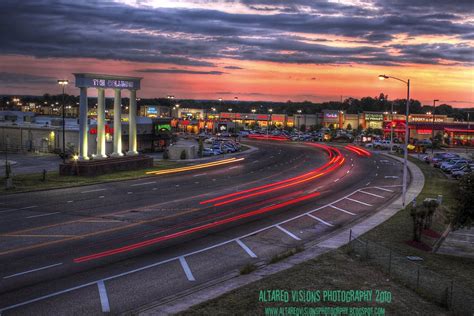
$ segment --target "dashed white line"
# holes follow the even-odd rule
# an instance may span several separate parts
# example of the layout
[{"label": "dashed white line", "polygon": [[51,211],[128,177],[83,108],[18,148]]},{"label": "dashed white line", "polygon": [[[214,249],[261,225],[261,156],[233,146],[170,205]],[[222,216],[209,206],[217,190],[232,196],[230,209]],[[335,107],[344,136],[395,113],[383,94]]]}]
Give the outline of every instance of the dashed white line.
[{"label": "dashed white line", "polygon": [[95,192],[103,191],[108,190],[104,188],[102,189],[98,189],[92,190],[82,191],[81,194]]},{"label": "dashed white line", "polygon": [[203,173],[199,174],[193,175],[193,177],[197,177],[206,175],[208,173]]},{"label": "dashed white line", "polygon": [[30,206],[21,208],[9,209],[0,211],[0,213],[8,212],[13,211],[25,210],[28,209],[36,208],[39,206],[34,205],[32,206]]},{"label": "dashed white line", "polygon": [[364,205],[369,206],[373,206],[373,205],[357,200],[347,197],[345,198],[347,199],[354,202]]},{"label": "dashed white line", "polygon": [[301,240],[301,239],[289,231],[278,225],[274,226],[292,238],[296,240]]},{"label": "dashed white line", "polygon": [[102,199],[106,196],[101,195],[103,196],[100,196],[97,198]]},{"label": "dashed white line", "polygon": [[228,168],[229,170],[237,168],[240,168],[240,166],[235,166]]},{"label": "dashed white line", "polygon": [[129,192],[126,193],[129,194],[129,195],[134,193],[132,192],[129,191]]},{"label": "dashed white line", "polygon": [[251,163],[255,163],[259,162],[259,160],[255,160]]},{"label": "dashed white line", "polygon": [[186,276],[189,281],[195,281],[195,279],[184,256],[180,256],[182,257],[179,257],[179,261],[186,275]]},{"label": "dashed white line", "polygon": [[358,191],[361,193],[362,193],[373,196],[379,198],[383,199],[386,197],[383,197],[383,196],[368,192],[360,190]]},{"label": "dashed white line", "polygon": [[150,182],[140,183],[129,185],[133,187],[134,186],[140,186],[144,185],[155,184],[156,182],[157,181],[154,181]]},{"label": "dashed white line", "polygon": [[335,206],[334,205],[330,205],[328,206],[332,208],[340,211],[353,216],[356,216],[356,214],[351,212]]},{"label": "dashed white line", "polygon": [[29,216],[24,218],[28,218],[27,219],[40,217],[52,215],[60,213],[61,212],[55,212],[51,213],[47,213],[38,215]]},{"label": "dashed white line", "polygon": [[333,225],[323,220],[318,217],[315,216],[311,214],[306,214],[310,217],[326,225],[331,227],[335,225]]},{"label": "dashed white line", "polygon": [[157,189],[156,187],[152,189],[152,191],[156,191],[158,188]]},{"label": "dashed white line", "polygon": [[341,179],[337,178],[339,179],[334,180],[334,182],[337,182]]},{"label": "dashed white line", "polygon": [[54,264],[38,268],[22,272],[10,275],[3,277],[3,279],[6,279],[22,275],[38,271],[43,270],[57,266],[64,264],[62,263],[58,263]]},{"label": "dashed white line", "polygon": [[246,245],[239,239],[236,239],[237,244],[239,244],[248,255],[253,258],[257,258],[257,255]]},{"label": "dashed white line", "polygon": [[397,176],[384,176],[385,179],[396,179],[399,177]]},{"label": "dashed white line", "polygon": [[75,201],[71,200],[68,200],[67,203],[73,203]]},{"label": "dashed white line", "polygon": [[384,191],[389,192],[394,192],[394,191],[389,189],[378,187],[373,187],[373,188]]},{"label": "dashed white line", "polygon": [[97,282],[102,309],[102,312],[106,313],[110,312],[110,307],[108,298],[107,293],[104,282],[102,280]]}]

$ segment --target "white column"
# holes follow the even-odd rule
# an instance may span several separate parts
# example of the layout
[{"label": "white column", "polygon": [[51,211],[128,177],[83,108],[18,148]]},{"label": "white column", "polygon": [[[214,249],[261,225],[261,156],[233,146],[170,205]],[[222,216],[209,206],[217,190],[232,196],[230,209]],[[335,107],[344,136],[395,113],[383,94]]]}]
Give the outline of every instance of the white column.
[{"label": "white column", "polygon": [[114,104],[114,132],[113,136],[114,148],[112,156],[114,157],[118,157],[123,156],[122,149],[122,142],[121,119],[121,90],[119,89],[115,89]]},{"label": "white column", "polygon": [[97,118],[97,147],[96,158],[106,158],[105,135],[105,90],[102,88],[98,88],[98,95]]},{"label": "white column", "polygon": [[130,90],[130,94],[129,117],[129,150],[126,155],[136,155],[138,154],[137,147],[137,138],[136,115],[137,108],[136,99],[136,90]]},{"label": "white column", "polygon": [[88,153],[88,118],[87,114],[88,112],[87,87],[80,87],[80,95],[79,118],[79,160],[89,160]]}]

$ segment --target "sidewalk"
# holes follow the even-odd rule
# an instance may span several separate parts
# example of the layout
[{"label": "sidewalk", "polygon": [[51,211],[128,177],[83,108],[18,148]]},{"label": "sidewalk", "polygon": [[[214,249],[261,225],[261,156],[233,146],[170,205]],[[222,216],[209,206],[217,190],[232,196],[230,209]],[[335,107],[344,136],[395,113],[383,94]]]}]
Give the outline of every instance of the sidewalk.
[{"label": "sidewalk", "polygon": [[[357,236],[361,235],[387,220],[402,209],[402,197],[400,196],[388,206],[369,217],[357,223],[351,227],[347,227],[330,236],[324,241],[311,245],[302,252],[294,255],[280,262],[266,266],[248,275],[240,275],[236,272],[230,274],[219,279],[190,290],[186,293],[182,293],[151,304],[140,309],[133,314],[143,315],[143,316],[175,314],[186,310],[195,305],[220,296],[233,290],[264,278],[276,273],[290,268],[305,261],[316,258],[320,255],[342,246],[348,243],[351,230]],[[411,181],[407,189],[407,204],[411,202],[422,190],[424,185],[424,176],[422,172],[415,164],[408,162],[408,167],[411,174]],[[403,162],[403,159],[389,155],[389,157]]]}]

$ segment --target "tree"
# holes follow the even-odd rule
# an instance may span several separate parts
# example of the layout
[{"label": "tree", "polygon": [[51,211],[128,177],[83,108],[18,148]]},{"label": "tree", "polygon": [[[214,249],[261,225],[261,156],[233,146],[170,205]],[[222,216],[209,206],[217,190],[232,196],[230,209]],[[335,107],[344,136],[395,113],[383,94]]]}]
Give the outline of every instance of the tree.
[{"label": "tree", "polygon": [[352,131],[352,126],[349,122],[346,127],[346,129],[350,131],[351,129]]},{"label": "tree", "polygon": [[456,188],[454,192],[454,197],[456,201],[456,205],[450,210],[448,214],[448,218],[451,223],[454,230],[466,227],[468,228],[473,226],[474,220],[474,173],[470,173],[465,175],[460,179]]},{"label": "tree", "polygon": [[163,159],[165,160],[169,159],[169,154],[167,149],[165,149],[163,153]]},{"label": "tree", "polygon": [[434,214],[439,205],[436,200],[428,200],[430,201],[425,201],[420,205],[414,206],[412,205],[408,206],[413,222],[413,241],[421,241],[421,236],[423,229],[427,229],[431,226],[433,214]]}]

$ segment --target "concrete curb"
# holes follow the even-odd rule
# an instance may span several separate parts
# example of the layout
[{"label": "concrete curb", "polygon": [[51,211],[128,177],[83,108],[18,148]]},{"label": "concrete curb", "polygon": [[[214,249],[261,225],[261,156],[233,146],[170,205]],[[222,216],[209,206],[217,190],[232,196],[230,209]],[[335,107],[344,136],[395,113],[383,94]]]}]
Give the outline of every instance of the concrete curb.
[{"label": "concrete curb", "polygon": [[[221,279],[221,282],[207,282],[208,286],[200,284],[199,288],[191,289],[181,295],[165,298],[157,302],[152,303],[136,310],[125,314],[128,315],[139,315],[143,316],[175,314],[186,310],[193,306],[222,295],[238,288],[262,279],[265,277],[290,268],[297,264],[313,259],[324,253],[343,246],[349,242],[350,233],[357,236],[361,235],[379,225],[394,215],[402,209],[402,197],[400,196],[389,205],[371,216],[353,225],[331,235],[326,239],[320,242],[316,242],[303,251],[275,264],[268,265],[248,275],[241,276],[235,273],[229,273],[227,277]],[[406,196],[407,200],[407,204],[417,197],[423,188],[425,180],[423,173],[414,163],[408,161],[408,167],[411,177]],[[386,154],[381,154],[391,158],[403,162],[403,159]]]}]

